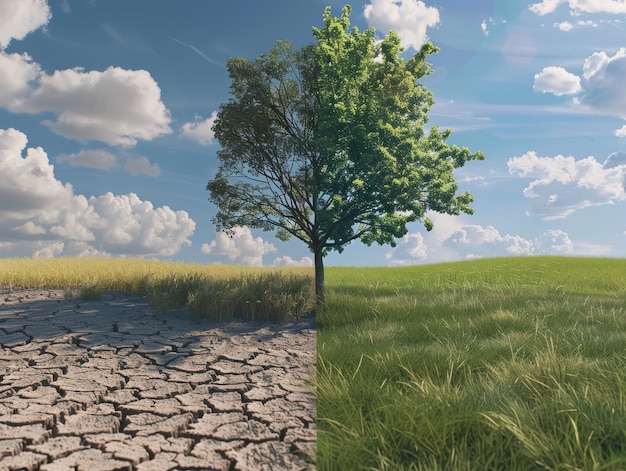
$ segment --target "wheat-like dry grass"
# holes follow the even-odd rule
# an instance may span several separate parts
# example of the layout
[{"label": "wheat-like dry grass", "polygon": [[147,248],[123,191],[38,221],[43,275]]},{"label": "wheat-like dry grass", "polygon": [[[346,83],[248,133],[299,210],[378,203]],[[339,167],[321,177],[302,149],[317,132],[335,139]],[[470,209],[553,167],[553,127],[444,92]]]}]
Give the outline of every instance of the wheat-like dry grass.
[{"label": "wheat-like dry grass", "polygon": [[222,321],[238,317],[250,320],[289,320],[302,316],[312,309],[313,274],[311,268],[286,268],[252,267],[218,264],[202,264],[126,258],[9,258],[0,260],[0,285],[10,290],[30,288],[65,290],[67,299],[78,295],[85,299],[99,299],[102,290],[120,291],[139,294],[148,298],[153,308],[159,313],[187,305],[194,315]]}]

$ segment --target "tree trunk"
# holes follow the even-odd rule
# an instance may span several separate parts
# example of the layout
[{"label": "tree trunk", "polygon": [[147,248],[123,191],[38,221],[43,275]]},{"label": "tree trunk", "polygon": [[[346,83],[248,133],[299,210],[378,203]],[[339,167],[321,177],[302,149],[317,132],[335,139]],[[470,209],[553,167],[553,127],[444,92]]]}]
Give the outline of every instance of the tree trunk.
[{"label": "tree trunk", "polygon": [[323,260],[323,248],[316,248],[314,252],[315,274],[315,285],[316,301],[318,306],[321,306],[325,301],[324,271]]}]

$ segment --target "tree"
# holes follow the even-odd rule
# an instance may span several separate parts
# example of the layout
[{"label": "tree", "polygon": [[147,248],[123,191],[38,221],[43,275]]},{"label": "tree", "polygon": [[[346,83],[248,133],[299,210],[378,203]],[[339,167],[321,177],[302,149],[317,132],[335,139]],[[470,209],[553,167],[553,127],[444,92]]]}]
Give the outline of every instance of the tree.
[{"label": "tree", "polygon": [[350,28],[351,7],[345,6],[341,17],[332,17],[330,6],[325,9],[323,29],[312,28],[316,43],[297,50],[289,42],[278,42],[272,50],[253,61],[242,58],[232,58],[227,62],[232,97],[221,105],[213,129],[222,149],[217,152],[220,165],[216,175],[207,185],[211,200],[219,209],[213,220],[218,229],[228,231],[237,225],[276,231],[281,240],[297,237],[306,244],[314,255],[316,296],[319,303],[325,300],[323,257],[333,250],[341,252],[349,242],[359,239],[369,246],[373,243],[395,245],[395,240],[407,234],[407,223],[418,221],[431,231],[433,224],[426,216],[427,210],[450,214],[472,213],[473,197],[467,192],[458,195],[453,170],[472,160],[484,158],[482,153],[445,144],[451,132],[433,127],[426,134],[424,130],[433,101],[431,92],[417,81],[432,71],[425,57],[439,50],[428,42],[410,60],[403,59],[399,36],[391,31],[378,46],[373,28],[360,32],[356,27]]}]

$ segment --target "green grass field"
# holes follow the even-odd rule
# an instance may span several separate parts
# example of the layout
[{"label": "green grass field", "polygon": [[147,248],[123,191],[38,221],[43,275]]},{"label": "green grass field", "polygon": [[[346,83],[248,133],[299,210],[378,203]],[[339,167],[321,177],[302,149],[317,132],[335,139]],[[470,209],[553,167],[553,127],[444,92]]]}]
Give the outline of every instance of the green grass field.
[{"label": "green grass field", "polygon": [[318,420],[318,470],[626,470],[626,260],[546,257],[495,259],[402,268],[327,268],[327,305],[317,314],[318,336],[317,394]]}]

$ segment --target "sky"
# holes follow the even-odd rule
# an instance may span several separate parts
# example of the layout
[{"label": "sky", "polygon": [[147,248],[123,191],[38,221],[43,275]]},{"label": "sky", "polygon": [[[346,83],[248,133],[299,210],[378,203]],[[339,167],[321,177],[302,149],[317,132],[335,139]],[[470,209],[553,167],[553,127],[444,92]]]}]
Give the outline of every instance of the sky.
[{"label": "sky", "polygon": [[[230,57],[255,58],[271,49],[278,40],[288,40],[298,47],[312,43],[311,26],[322,27],[325,5],[337,16],[346,2],[331,0],[230,0],[226,2],[199,0],[0,0],[0,257],[104,256],[152,258],[207,263],[279,266],[311,265],[312,255],[301,241],[280,242],[272,233],[238,227],[233,238],[217,232],[211,221],[216,212],[204,188],[217,171],[219,145],[210,130],[220,104],[228,100],[230,82],[225,65]],[[434,101],[428,126],[452,129],[448,143],[483,152],[486,158],[454,171],[461,192],[468,190],[475,196],[475,214],[456,216],[429,214],[436,227],[430,232],[413,222],[395,247],[351,243],[343,253],[327,255],[325,265],[409,265],[485,257],[541,254],[618,257],[626,256],[626,6],[625,0],[472,0],[371,0],[352,2],[351,22],[361,30],[374,27],[380,39],[391,30],[398,31],[407,59],[428,39],[441,49],[429,58],[434,71],[420,82],[433,92]]]}]

